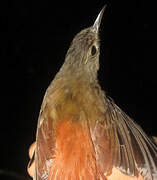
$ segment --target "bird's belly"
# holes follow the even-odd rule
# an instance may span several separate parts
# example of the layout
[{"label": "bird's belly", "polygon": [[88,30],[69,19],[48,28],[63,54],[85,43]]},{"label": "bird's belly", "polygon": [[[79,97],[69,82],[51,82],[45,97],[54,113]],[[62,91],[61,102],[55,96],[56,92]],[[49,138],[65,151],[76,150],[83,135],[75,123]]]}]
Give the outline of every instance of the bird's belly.
[{"label": "bird's belly", "polygon": [[77,180],[82,179],[86,180],[88,179],[92,180],[96,180],[97,173],[96,170],[96,162],[94,148],[92,143],[88,126],[86,121],[82,122],[78,121],[73,121],[67,117],[57,122],[56,133],[56,152],[55,157],[53,161],[48,180],[52,180],[56,178],[56,180],[62,180],[66,179],[70,180]]}]

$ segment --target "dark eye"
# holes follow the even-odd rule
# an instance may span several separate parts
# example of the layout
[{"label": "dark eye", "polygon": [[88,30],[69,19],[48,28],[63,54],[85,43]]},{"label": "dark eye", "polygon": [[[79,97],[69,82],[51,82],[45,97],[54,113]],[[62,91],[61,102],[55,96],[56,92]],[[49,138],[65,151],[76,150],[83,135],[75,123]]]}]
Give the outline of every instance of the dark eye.
[{"label": "dark eye", "polygon": [[95,46],[93,45],[91,50],[91,54],[93,57],[96,53],[96,51],[97,51]]}]

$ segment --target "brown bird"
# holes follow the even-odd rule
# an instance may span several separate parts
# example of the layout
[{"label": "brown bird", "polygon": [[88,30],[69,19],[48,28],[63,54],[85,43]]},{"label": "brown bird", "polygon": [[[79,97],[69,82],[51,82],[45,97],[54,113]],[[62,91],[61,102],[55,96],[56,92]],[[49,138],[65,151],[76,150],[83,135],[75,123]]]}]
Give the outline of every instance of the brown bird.
[{"label": "brown bird", "polygon": [[135,177],[141,176],[145,180],[157,180],[157,147],[148,137],[141,128],[116,105],[113,100],[107,97],[105,93],[101,88],[98,82],[97,73],[99,66],[100,43],[99,38],[99,28],[105,7],[104,7],[99,14],[93,26],[83,30],[75,36],[67,53],[65,58],[65,62],[48,88],[45,95],[41,108],[38,122],[36,139],[35,160],[35,171],[34,180],[106,180],[112,173],[113,169],[117,169],[128,176]]}]

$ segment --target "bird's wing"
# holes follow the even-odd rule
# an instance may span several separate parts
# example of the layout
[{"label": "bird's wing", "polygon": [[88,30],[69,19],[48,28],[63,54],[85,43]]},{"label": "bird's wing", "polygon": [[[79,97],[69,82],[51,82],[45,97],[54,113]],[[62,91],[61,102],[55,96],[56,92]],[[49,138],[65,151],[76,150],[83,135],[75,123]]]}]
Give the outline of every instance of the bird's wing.
[{"label": "bird's wing", "polygon": [[[43,115],[40,115],[39,120],[37,134],[36,146],[35,155],[35,175],[34,180],[47,180],[49,172],[49,170],[53,157],[55,149],[55,139],[53,126],[52,122],[54,121],[49,117],[43,117]],[[40,122],[42,118],[45,118],[41,124],[40,126]]]},{"label": "bird's wing", "polygon": [[100,170],[107,174],[111,171],[112,167],[118,168],[122,172],[128,175],[133,176],[138,176],[139,172],[145,180],[157,180],[157,146],[153,143],[139,126],[130,118],[111,100],[107,99],[108,108],[105,114],[105,118],[103,122],[97,122],[94,129],[91,132],[91,136],[94,144],[97,157],[98,166]]}]

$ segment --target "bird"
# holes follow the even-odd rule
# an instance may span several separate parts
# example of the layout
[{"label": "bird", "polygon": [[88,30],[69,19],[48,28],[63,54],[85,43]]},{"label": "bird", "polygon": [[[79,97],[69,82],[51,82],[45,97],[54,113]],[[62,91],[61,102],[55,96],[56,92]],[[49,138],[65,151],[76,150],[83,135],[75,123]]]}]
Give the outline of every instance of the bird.
[{"label": "bird", "polygon": [[149,138],[139,125],[122,110],[117,106],[113,99],[107,96],[105,92],[101,87],[98,80],[100,45],[99,31],[102,18],[106,5],[105,5],[98,15],[93,25],[84,29],[75,36],[65,56],[65,60],[62,66],[47,89],[42,103],[39,115],[36,133],[36,145],[35,152],[33,157],[35,162],[35,171],[33,180],[107,180],[114,168],[129,176],[137,178],[140,174],[144,180],[157,180],[157,147],[151,138]]}]

